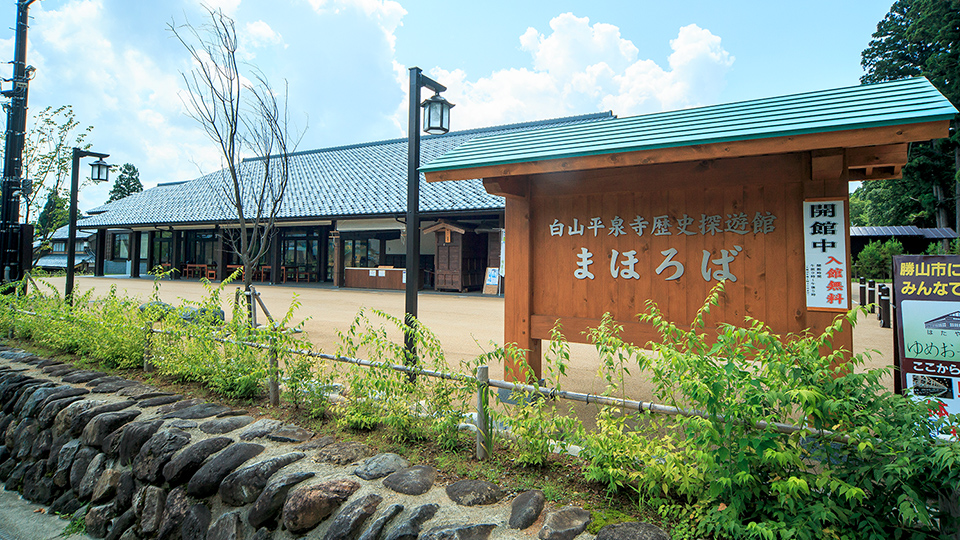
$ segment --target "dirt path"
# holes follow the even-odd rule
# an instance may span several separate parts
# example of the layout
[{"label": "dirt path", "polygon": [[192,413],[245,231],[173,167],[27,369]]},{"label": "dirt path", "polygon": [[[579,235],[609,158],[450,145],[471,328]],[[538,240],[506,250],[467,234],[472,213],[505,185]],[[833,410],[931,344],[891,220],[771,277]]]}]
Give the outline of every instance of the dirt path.
[{"label": "dirt path", "polygon": [[[273,315],[283,316],[295,295],[301,305],[294,318],[295,322],[307,319],[304,327],[310,340],[324,352],[335,353],[338,341],[336,330],[347,330],[360,308],[378,309],[397,317],[402,317],[404,309],[403,291],[381,291],[322,287],[315,284],[277,286],[264,284],[255,286]],[[466,294],[423,292],[419,295],[419,316],[423,323],[439,337],[451,367],[493,349],[491,342],[501,343],[503,339],[503,298]],[[890,329],[881,329],[874,315],[861,320],[854,332],[854,351],[877,350],[865,367],[887,366],[893,359],[892,333]],[[596,375],[598,357],[592,346],[573,344],[571,348],[571,358],[565,389],[586,392],[602,391],[602,382]],[[105,294],[113,284],[123,293],[145,300],[152,294],[153,280],[112,277],[81,277],[77,278],[78,292],[94,288],[96,296]],[[197,300],[205,294],[203,286],[197,281],[190,280],[162,281],[160,297],[164,301],[178,306],[183,300]],[[627,384],[627,395],[638,400],[652,400],[653,393],[647,377],[635,371]],[[46,280],[62,291],[64,278],[51,278]],[[502,366],[490,366],[491,377],[502,376]],[[235,287],[231,285],[225,297],[232,298]],[[892,379],[888,377],[887,385],[892,391]]]}]

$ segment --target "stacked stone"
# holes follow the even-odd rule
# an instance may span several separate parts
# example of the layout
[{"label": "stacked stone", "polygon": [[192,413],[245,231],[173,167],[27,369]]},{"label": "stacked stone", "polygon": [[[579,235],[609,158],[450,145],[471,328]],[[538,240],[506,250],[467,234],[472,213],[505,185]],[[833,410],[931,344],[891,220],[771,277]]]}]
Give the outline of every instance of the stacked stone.
[{"label": "stacked stone", "polygon": [[[225,406],[157,391],[149,386],[0,347],[0,357],[42,369],[44,377],[27,368],[0,364],[0,480],[7,490],[19,490],[25,499],[48,506],[51,513],[84,518],[88,535],[111,540],[174,539],[242,540],[298,537],[308,533],[325,540],[487,539],[496,528],[500,538],[523,538],[539,519],[545,502],[542,492],[530,491],[517,496],[511,506],[509,522],[466,523],[455,509],[500,503],[505,494],[493,483],[467,479],[447,485],[444,491],[447,501],[437,499],[435,468],[411,464],[397,454],[371,454],[362,443],[337,441],[275,420],[255,418]],[[581,535],[589,523],[589,512],[570,506],[548,514],[539,529],[540,539],[567,540]],[[597,538],[662,538],[608,527]],[[430,520],[438,524],[424,529]]]}]

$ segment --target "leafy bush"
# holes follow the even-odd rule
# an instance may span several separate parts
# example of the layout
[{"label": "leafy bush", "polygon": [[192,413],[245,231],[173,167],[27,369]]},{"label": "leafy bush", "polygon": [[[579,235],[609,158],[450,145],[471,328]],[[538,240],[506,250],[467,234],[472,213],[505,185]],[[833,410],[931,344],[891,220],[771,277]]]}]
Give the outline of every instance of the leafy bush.
[{"label": "leafy bush", "polygon": [[[408,325],[401,319],[377,310],[370,310],[380,321],[376,323],[367,317],[362,309],[346,332],[337,331],[341,342],[337,352],[340,357],[364,358],[375,364],[367,368],[352,366],[347,377],[347,399],[337,406],[340,426],[364,430],[372,429],[382,423],[388,428],[390,438],[396,442],[421,439],[433,432],[443,447],[452,449],[457,443],[458,427],[466,411],[466,397],[477,387],[473,381],[454,376],[446,362],[442,347],[436,337],[415,318]],[[447,375],[448,379],[419,376],[416,371],[425,369]],[[412,367],[412,373],[404,373],[393,369],[390,365],[404,365]],[[417,353],[417,358],[410,357],[405,342],[412,342]],[[401,336],[404,340],[391,340],[390,333]]]},{"label": "leafy bush", "polygon": [[891,238],[882,244],[879,240],[868,243],[858,255],[854,268],[857,275],[871,279],[891,279],[892,261],[893,256],[903,254],[903,245],[894,238]]},{"label": "leafy bush", "polygon": [[[864,360],[857,354],[843,366],[845,351],[831,350],[832,337],[846,324],[856,324],[856,312],[838,318],[822,335],[780,336],[772,333],[762,322],[749,320],[746,327],[722,324],[714,340],[704,332],[704,316],[717,302],[723,285],[715,288],[687,331],[666,320],[653,303],[640,319],[654,325],[663,341],[651,344],[658,357],[650,364],[658,393],[677,406],[698,410],[702,414],[679,419],[687,442],[697,453],[707,487],[700,501],[716,505],[717,511],[704,514],[701,533],[734,538],[884,538],[934,534],[943,526],[948,531],[954,519],[940,511],[941,503],[960,489],[960,447],[954,443],[940,443],[931,434],[946,433],[959,419],[932,416],[929,403],[890,394],[880,381],[888,370],[854,371]],[[778,430],[776,422],[793,422],[806,418],[808,430],[784,434]]]}]

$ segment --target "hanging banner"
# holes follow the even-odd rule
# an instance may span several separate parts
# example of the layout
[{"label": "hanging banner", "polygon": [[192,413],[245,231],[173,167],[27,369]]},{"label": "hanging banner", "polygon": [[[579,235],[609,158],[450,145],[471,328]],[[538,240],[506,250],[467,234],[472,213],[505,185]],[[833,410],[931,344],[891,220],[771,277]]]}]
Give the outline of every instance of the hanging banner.
[{"label": "hanging banner", "polygon": [[907,255],[894,257],[893,264],[894,287],[897,323],[897,345],[901,360],[902,385],[916,396],[934,400],[940,404],[939,414],[960,414],[960,256],[933,256]]},{"label": "hanging banner", "polygon": [[850,307],[849,290],[850,277],[847,261],[847,223],[845,215],[845,201],[841,199],[820,200],[812,199],[803,202],[804,246],[806,290],[806,305],[809,310],[846,312]]}]

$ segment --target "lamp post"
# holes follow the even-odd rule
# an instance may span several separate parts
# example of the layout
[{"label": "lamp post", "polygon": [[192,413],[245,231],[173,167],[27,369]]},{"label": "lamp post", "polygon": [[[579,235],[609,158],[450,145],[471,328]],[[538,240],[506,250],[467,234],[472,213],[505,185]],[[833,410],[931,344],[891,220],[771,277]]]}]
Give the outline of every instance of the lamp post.
[{"label": "lamp post", "polygon": [[97,183],[108,181],[110,165],[102,160],[110,154],[97,153],[73,147],[72,168],[68,229],[67,252],[67,270],[65,286],[65,298],[72,306],[73,300],[76,248],[76,236],[78,207],[79,175],[80,160],[84,157],[97,157],[97,161],[91,163],[91,180]]},{"label": "lamp post", "polygon": [[[430,134],[441,134],[449,132],[449,121],[451,104],[438,94],[447,88],[423,74],[419,67],[410,67],[409,72],[408,154],[406,233],[406,242],[405,322],[410,326],[417,315],[420,262],[419,191],[420,125],[419,108],[424,108],[424,131]],[[405,338],[405,345],[409,362],[415,362],[416,355],[414,335],[408,332]],[[434,91],[435,95],[421,103],[421,87]]]}]

